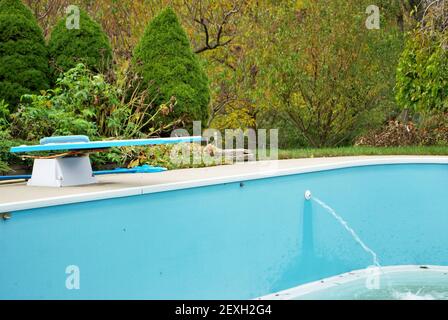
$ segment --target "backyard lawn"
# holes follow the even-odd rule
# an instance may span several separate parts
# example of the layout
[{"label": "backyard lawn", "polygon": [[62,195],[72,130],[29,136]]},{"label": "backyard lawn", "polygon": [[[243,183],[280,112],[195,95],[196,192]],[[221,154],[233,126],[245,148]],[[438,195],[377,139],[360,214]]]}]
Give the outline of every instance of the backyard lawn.
[{"label": "backyard lawn", "polygon": [[283,149],[279,150],[279,159],[313,158],[314,157],[328,157],[351,156],[363,156],[386,155],[448,155],[448,146],[416,146],[394,147],[367,147],[363,146],[358,147],[354,146],[354,147],[324,148],[289,149]]}]

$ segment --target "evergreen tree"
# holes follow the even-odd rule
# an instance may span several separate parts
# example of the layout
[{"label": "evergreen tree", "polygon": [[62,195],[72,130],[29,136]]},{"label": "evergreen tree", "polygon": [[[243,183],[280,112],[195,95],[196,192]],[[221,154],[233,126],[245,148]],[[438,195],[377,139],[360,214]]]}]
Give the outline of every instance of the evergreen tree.
[{"label": "evergreen tree", "polygon": [[80,9],[79,28],[67,28],[67,21],[70,17],[70,14],[60,20],[52,31],[49,43],[49,49],[51,72],[54,78],[74,67],[79,63],[84,63],[92,72],[104,72],[110,67],[112,60],[112,52],[109,40],[99,24],[92,20],[85,11]]},{"label": "evergreen tree", "polygon": [[19,0],[0,0],[0,100],[4,100],[9,104],[12,111],[16,108],[23,94],[36,93],[43,89],[47,89],[49,85],[48,76],[48,58],[47,51],[41,29],[31,11]]},{"label": "evergreen tree", "polygon": [[186,34],[172,8],[167,8],[151,21],[134,52],[133,65],[136,72],[142,76],[152,96],[156,95],[156,103],[160,105],[169,101],[174,96],[177,102],[172,113],[165,117],[163,123],[177,119],[182,119],[186,125],[195,120],[207,121],[209,113],[208,106],[210,99],[210,93],[207,76],[201,67],[198,59],[193,52]]}]

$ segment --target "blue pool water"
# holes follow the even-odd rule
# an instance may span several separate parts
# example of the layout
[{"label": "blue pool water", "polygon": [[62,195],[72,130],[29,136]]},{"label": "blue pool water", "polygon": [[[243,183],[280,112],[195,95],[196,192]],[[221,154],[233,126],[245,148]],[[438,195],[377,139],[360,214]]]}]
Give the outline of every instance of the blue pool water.
[{"label": "blue pool water", "polygon": [[[367,267],[372,264],[372,259],[335,220],[316,203],[304,200],[304,191],[310,190],[339,213],[378,256],[381,265],[448,265],[448,231],[448,164],[401,164],[357,167],[286,176],[157,193],[13,212],[10,220],[0,222],[0,298],[127,299],[135,298],[158,299],[251,299],[320,279]],[[66,289],[66,268],[72,264],[80,268],[80,290]]]}]

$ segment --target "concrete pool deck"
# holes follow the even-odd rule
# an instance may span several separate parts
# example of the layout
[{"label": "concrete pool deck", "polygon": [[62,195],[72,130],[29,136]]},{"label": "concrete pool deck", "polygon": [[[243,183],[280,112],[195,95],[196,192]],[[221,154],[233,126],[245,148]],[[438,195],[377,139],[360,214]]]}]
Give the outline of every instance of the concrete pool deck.
[{"label": "concrete pool deck", "polygon": [[25,182],[0,185],[0,213],[73,203],[129,196],[211,185],[295,174],[358,166],[392,164],[448,164],[448,156],[359,156],[355,157],[335,157],[251,162],[204,168],[174,170],[157,173],[135,174],[114,174],[96,177],[99,183],[85,186],[56,188],[54,187],[35,187],[27,186]]}]

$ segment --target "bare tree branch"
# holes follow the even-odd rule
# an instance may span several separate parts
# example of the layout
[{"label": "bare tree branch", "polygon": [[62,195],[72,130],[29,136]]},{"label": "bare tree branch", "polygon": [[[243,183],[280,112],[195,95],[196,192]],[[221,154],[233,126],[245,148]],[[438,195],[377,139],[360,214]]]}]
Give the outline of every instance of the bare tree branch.
[{"label": "bare tree branch", "polygon": [[[214,11],[206,12],[202,0],[198,0],[194,1],[184,0],[184,3],[192,17],[193,17],[193,21],[200,25],[203,30],[205,38],[204,40],[204,44],[193,51],[196,53],[201,53],[205,51],[216,49],[216,48],[225,46],[231,42],[232,38],[228,39],[224,41],[223,38],[228,35],[226,34],[225,29],[230,23],[232,18],[240,12],[246,0],[235,0],[231,9],[223,13],[221,20],[217,23]],[[212,41],[212,33],[211,29],[217,32],[216,33]],[[206,18],[207,14],[211,19]]]}]

